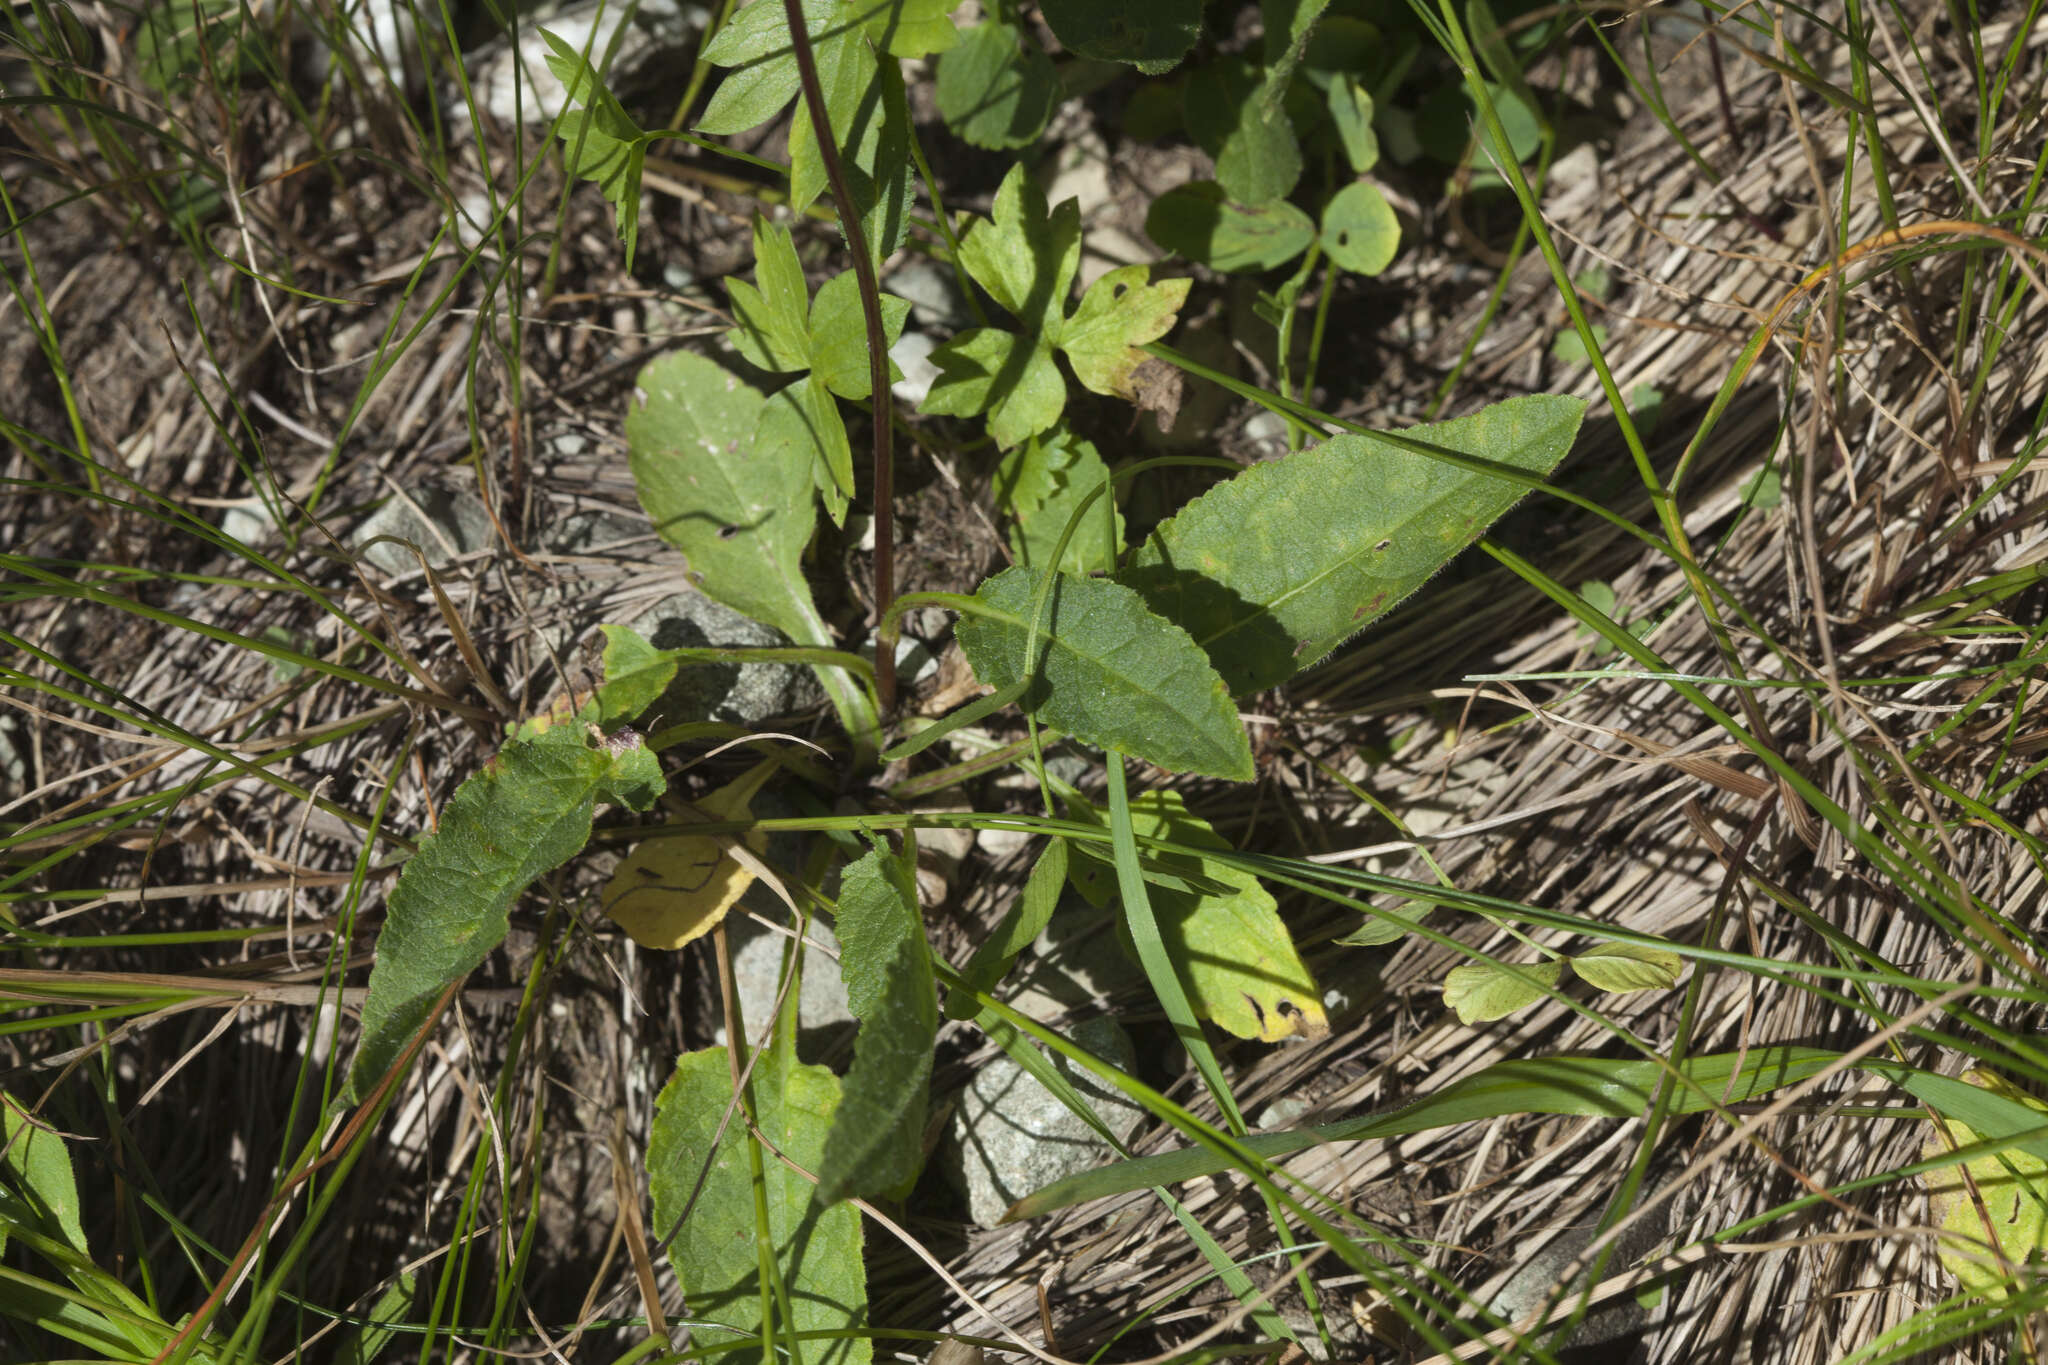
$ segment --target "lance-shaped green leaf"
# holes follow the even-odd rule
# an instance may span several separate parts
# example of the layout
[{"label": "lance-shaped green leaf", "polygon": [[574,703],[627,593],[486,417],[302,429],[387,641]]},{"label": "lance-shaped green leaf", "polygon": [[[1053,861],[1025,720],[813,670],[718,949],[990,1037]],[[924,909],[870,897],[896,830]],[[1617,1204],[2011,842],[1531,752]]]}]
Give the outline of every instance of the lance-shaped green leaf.
[{"label": "lance-shaped green leaf", "polygon": [[1049,0],[1040,7],[1044,18],[1064,48],[1097,60],[1126,62],[1149,74],[1160,74],[1176,65],[1193,45],[1201,32],[1203,8],[1201,0],[1121,0],[1107,5],[1097,0]]},{"label": "lance-shaped green leaf", "polygon": [[[1294,1035],[1316,1040],[1330,1031],[1320,993],[1279,915],[1276,900],[1250,872],[1201,855],[1201,850],[1226,851],[1232,848],[1207,822],[1189,812],[1180,792],[1153,788],[1130,801],[1134,834],[1142,839],[1160,839],[1196,853],[1147,846],[1157,866],[1188,880],[1208,882],[1216,890],[1170,889],[1154,881],[1148,893],[1162,941],[1181,976],[1196,1012],[1235,1036],[1275,1043]],[[1100,817],[1083,801],[1069,806],[1076,816],[1100,823]]]},{"label": "lance-shaped green leaf", "polygon": [[67,1246],[82,1256],[90,1255],[82,1225],[81,1204],[65,1139],[45,1123],[31,1118],[25,1108],[10,1094],[0,1093],[0,1135],[4,1135],[4,1151],[0,1154],[0,1203],[6,1204],[7,1217],[0,1220],[0,1249],[5,1249],[7,1227],[26,1228]]},{"label": "lance-shaped green leaf", "polygon": [[568,174],[595,182],[616,211],[618,232],[624,244],[626,270],[631,271],[636,250],[640,189],[646,149],[645,135],[613,94],[603,85],[580,51],[544,28],[540,33],[549,49],[544,62],[566,90],[568,105],[554,126],[563,141]]},{"label": "lance-shaped green leaf", "polygon": [[[763,1300],[777,1301],[761,1283],[760,1239],[769,1245],[794,1321],[779,1321],[777,1341],[788,1331],[838,1331],[863,1325],[867,1302],[860,1215],[850,1203],[827,1207],[816,1199],[813,1185],[766,1150],[760,1154],[767,1227],[759,1228],[746,1119],[733,1108],[733,1067],[725,1047],[684,1054],[660,1098],[648,1141],[648,1171],[657,1238],[664,1239],[692,1317],[749,1337],[761,1333]],[[755,1115],[761,1130],[781,1153],[808,1171],[818,1171],[840,1097],[840,1080],[824,1067],[797,1064],[791,1044],[779,1039],[759,1056],[750,1078]],[[803,1359],[823,1365],[868,1365],[873,1352],[866,1336],[805,1341]],[[723,1353],[737,1365],[760,1365],[759,1348]]]},{"label": "lance-shaped green leaf", "polygon": [[849,1007],[860,1023],[854,1058],[818,1172],[820,1198],[829,1203],[851,1194],[872,1198],[905,1194],[921,1166],[938,1011],[932,966],[911,873],[902,860],[877,848],[849,866],[844,873],[836,926],[841,945],[840,969],[847,985]]},{"label": "lance-shaped green leaf", "polygon": [[1286,113],[1265,103],[1260,77],[1242,60],[1227,59],[1207,64],[1188,77],[1184,94],[1185,120],[1191,137],[1215,159],[1216,179],[1233,200],[1254,207],[1281,199],[1292,190],[1303,169],[1299,144]]},{"label": "lance-shaped green leaf", "polygon": [[944,1013],[957,1020],[974,1018],[980,1008],[967,991],[987,993],[1008,973],[1013,962],[1049,924],[1067,879],[1069,861],[1067,840],[1054,836],[1035,863],[1022,892],[994,931],[979,945],[961,975],[965,989],[949,995]]},{"label": "lance-shaped green leaf", "polygon": [[533,880],[579,853],[589,838],[596,806],[616,803],[644,811],[665,788],[659,761],[635,736],[592,737],[581,724],[556,724],[533,738],[513,740],[480,772],[466,780],[443,808],[439,828],[424,839],[391,892],[363,1010],[360,1045],[345,1090],[350,1102],[360,1100],[378,1083],[429,1016],[440,993],[472,971],[506,936],[511,905]]},{"label": "lance-shaped green leaf", "polygon": [[[1558,1056],[1505,1061],[1452,1083],[1416,1101],[1385,1111],[1317,1127],[1253,1135],[1241,1144],[1268,1160],[1329,1143],[1387,1138],[1517,1114],[1547,1114],[1636,1119],[1649,1109],[1668,1073],[1664,1065],[1646,1060]],[[1673,1084],[1671,1110],[1682,1115],[1752,1100],[1814,1076],[1839,1060],[1839,1052],[1779,1044],[1730,1053],[1684,1058],[1676,1068],[1689,1084]],[[1059,1181],[1019,1201],[1005,1217],[1014,1221],[1138,1189],[1174,1184],[1232,1168],[1235,1159],[1204,1146],[1127,1161]]]},{"label": "lance-shaped green leaf", "polygon": [[1060,575],[1048,591],[1035,646],[1038,668],[1027,671],[1027,638],[1044,573],[1038,569],[1012,568],[985,581],[976,594],[978,609],[961,617],[957,636],[979,679],[1000,689],[1031,676],[1019,704],[1046,724],[1089,743],[1130,754],[1165,769],[1245,781],[1255,776],[1248,741],[1226,687],[1186,632],[1147,609],[1135,592],[1111,581]]},{"label": "lance-shaped green leaf", "polygon": [[[779,630],[800,645],[828,647],[833,643],[802,573],[801,558],[815,528],[813,449],[794,440],[761,439],[765,401],[760,393],[705,357],[676,351],[650,362],[640,373],[625,424],[631,468],[639,498],[659,534],[686,557],[692,579],[706,595]],[[820,668],[818,676],[856,738],[873,729],[872,709],[854,681],[840,669]],[[786,390],[776,401],[792,404]]]},{"label": "lance-shaped green leaf", "polygon": [[1191,501],[1140,547],[1122,580],[1137,588],[1155,611],[1185,627],[1209,654],[1235,695],[1272,687],[1318,661],[1346,639],[1417,589],[1528,491],[1523,482],[1415,452],[1413,444],[1498,465],[1532,478],[1548,475],[1568,452],[1585,410],[1582,399],[1532,395],[1499,403],[1473,416],[1408,430],[1397,437],[1346,434],[1282,459],[1253,466]]}]

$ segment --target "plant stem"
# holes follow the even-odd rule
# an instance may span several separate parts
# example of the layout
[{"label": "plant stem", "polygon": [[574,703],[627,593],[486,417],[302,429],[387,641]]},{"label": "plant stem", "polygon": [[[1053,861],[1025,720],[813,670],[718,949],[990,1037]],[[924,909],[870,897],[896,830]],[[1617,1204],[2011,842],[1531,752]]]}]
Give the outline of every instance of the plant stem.
[{"label": "plant stem", "polygon": [[[876,264],[870,255],[858,206],[850,194],[834,139],[800,0],[783,0],[793,51],[799,71],[803,97],[854,266],[866,332],[874,422],[873,459],[875,614],[878,622],[886,616],[894,596],[893,549],[893,469],[888,366]],[[893,708],[895,697],[894,651],[883,648],[878,636],[876,679],[879,705],[884,719]]]}]

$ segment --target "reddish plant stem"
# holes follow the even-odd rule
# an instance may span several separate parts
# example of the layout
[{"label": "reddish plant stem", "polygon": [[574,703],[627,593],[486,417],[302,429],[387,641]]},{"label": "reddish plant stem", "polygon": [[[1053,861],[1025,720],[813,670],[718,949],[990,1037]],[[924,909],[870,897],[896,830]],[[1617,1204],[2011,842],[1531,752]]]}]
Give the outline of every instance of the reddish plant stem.
[{"label": "reddish plant stem", "polygon": [[[832,130],[800,1],[782,0],[804,100],[847,244],[852,254],[866,333],[874,420],[873,465],[875,609],[877,624],[885,618],[894,597],[893,548],[893,456],[888,363],[875,262],[871,259],[858,207],[851,196]],[[893,710],[895,689],[894,653],[878,637],[875,663],[877,700],[884,719]]]}]

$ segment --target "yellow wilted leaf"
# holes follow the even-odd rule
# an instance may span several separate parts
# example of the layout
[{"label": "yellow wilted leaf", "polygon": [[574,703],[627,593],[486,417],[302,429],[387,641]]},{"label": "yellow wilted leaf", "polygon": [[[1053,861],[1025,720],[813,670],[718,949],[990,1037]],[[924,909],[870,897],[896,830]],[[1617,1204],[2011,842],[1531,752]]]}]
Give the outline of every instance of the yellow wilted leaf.
[{"label": "yellow wilted leaf", "polygon": [[[641,946],[656,949],[680,949],[717,925],[754,880],[754,873],[729,856],[730,836],[671,834],[645,840],[618,866],[602,897],[605,912]],[[779,765],[770,758],[695,804],[708,821],[735,821],[749,818],[751,798]],[[765,837],[755,832],[744,841],[757,852],[765,848]]]},{"label": "yellow wilted leaf", "polygon": [[[1939,1258],[1963,1288],[1994,1300],[2006,1298],[2016,1269],[2040,1265],[2048,1253],[2048,1163],[2018,1147],[2009,1147],[1956,1165],[1924,1173],[1934,1216],[1945,1234],[1939,1242]],[[1964,1074],[1964,1080],[2042,1114],[2048,1124],[2048,1107],[1995,1075],[1974,1070]],[[1944,1122],[1953,1145],[1937,1134],[1926,1144],[1925,1155],[1932,1158],[1979,1141],[1982,1135],[1952,1118]]]}]

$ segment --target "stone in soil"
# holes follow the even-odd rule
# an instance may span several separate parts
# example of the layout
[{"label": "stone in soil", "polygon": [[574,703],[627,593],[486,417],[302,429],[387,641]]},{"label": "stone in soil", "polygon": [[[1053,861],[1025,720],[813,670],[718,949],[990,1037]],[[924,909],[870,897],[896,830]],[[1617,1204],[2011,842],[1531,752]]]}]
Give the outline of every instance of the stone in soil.
[{"label": "stone in soil", "polygon": [[[1108,1161],[1115,1151],[1093,1127],[1005,1055],[985,1064],[961,1098],[950,1127],[944,1158],[947,1174],[965,1194],[972,1220],[981,1227],[994,1227],[1010,1205],[1027,1194]],[[1053,1067],[1082,1095],[1109,1130],[1123,1140],[1146,1116],[1142,1108],[1061,1057],[1052,1055]],[[1130,1039],[1113,1019],[1098,1016],[1073,1028],[1073,1041],[1121,1070],[1131,1071],[1135,1059]]]}]

